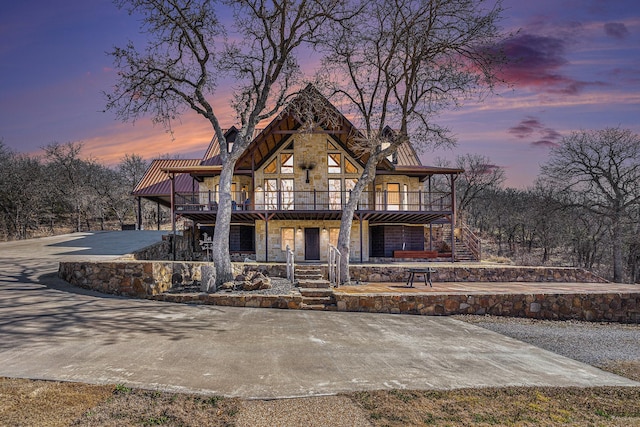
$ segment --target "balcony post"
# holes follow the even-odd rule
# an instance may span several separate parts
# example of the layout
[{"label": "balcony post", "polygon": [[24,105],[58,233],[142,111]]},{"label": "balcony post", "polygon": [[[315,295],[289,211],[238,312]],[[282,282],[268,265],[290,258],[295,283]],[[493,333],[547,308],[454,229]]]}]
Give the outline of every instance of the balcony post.
[{"label": "balcony post", "polygon": [[429,175],[428,182],[428,198],[429,210],[433,210],[432,201],[432,175]]},{"label": "balcony post", "polygon": [[388,191],[385,189],[383,193],[384,211],[388,210]]},{"label": "balcony post", "polygon": [[317,195],[316,190],[314,187],[313,194],[313,210],[316,210],[317,200]]},{"label": "balcony post", "polygon": [[[418,211],[423,211],[422,198],[422,193],[423,193],[420,189],[419,191],[419,204]],[[425,208],[424,210],[426,210]]]},{"label": "balcony post", "polygon": [[451,241],[452,261],[455,262],[455,250],[456,248],[455,239],[456,211],[456,203],[455,196],[456,198],[455,187],[455,181],[456,177],[452,174],[450,175],[451,181]]},{"label": "balcony post", "polygon": [[175,198],[175,174],[172,173],[170,176],[171,186],[171,217],[172,231],[171,244],[172,260],[175,261],[176,257],[175,247],[176,245],[175,241],[176,237],[176,231]]}]

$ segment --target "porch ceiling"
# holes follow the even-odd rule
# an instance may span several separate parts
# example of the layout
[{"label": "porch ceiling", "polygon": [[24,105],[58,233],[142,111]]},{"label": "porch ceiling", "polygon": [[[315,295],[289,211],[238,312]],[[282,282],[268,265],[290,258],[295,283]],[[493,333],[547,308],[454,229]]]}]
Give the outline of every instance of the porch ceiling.
[{"label": "porch ceiling", "polygon": [[[252,224],[257,220],[286,220],[290,221],[299,220],[310,220],[319,221],[340,220],[342,216],[342,212],[337,210],[325,211],[304,211],[289,210],[285,211],[233,211],[231,217],[231,222],[235,223]],[[357,211],[356,215],[361,216],[363,220],[368,220],[370,225],[401,223],[410,224],[426,224],[445,221],[450,216],[451,212],[446,211],[438,212],[423,212]],[[181,211],[180,215],[197,223],[215,223],[216,219],[216,213],[209,211],[201,211],[189,212]]]},{"label": "porch ceiling", "polygon": [[390,224],[398,223],[399,224],[428,224],[440,219],[443,219],[452,213],[448,212],[391,212],[387,211],[383,212],[377,211],[360,212],[363,214],[363,219],[369,221],[369,225]]}]

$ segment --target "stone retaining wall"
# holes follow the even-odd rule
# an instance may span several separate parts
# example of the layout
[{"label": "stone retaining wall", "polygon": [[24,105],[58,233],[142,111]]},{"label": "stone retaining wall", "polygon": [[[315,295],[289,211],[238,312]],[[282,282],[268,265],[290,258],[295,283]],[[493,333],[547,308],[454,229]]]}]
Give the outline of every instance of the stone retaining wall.
[{"label": "stone retaining wall", "polygon": [[[430,262],[428,266],[437,270],[432,275],[432,281],[437,282],[541,282],[566,282],[589,283],[607,283],[604,279],[586,270],[578,268],[548,267],[502,266],[489,266],[485,265],[469,266],[438,265]],[[402,282],[407,280],[407,266],[381,265],[351,265],[350,272],[352,281],[371,282]],[[326,265],[324,271],[326,275]]]},{"label": "stone retaining wall", "polygon": [[[551,320],[571,320],[628,323],[640,323],[640,293],[578,294],[518,294],[468,295],[392,294],[369,294],[365,295],[343,294],[338,291],[333,293],[337,304],[326,309],[330,310],[356,312],[445,316],[459,314],[469,314],[532,318]],[[150,297],[151,299],[170,302],[218,305],[222,306],[297,309],[303,308],[301,296],[297,295],[235,295],[213,294],[163,294]]]},{"label": "stone retaining wall", "polygon": [[[341,293],[338,288],[334,293],[335,306],[327,308],[340,311],[430,315],[478,314],[560,320],[611,321],[625,323],[640,323],[640,293],[529,294],[453,295],[415,294],[371,294],[363,295]],[[298,295],[261,295],[197,294],[165,294],[174,284],[198,282],[202,279],[203,268],[211,264],[198,262],[136,261],[119,260],[103,262],[61,262],[59,269],[59,276],[73,285],[106,293],[174,302],[207,304],[223,306],[302,309],[302,297]],[[281,264],[240,264],[234,264],[235,275],[247,270],[262,271],[271,276],[283,276],[286,267]],[[582,275],[579,281],[586,281]]]},{"label": "stone retaining wall", "polygon": [[474,314],[557,320],[608,321],[624,323],[640,323],[640,293],[574,294],[506,294],[482,295],[441,295],[419,294],[391,295],[381,294],[358,295],[334,292],[338,311],[432,315]]},{"label": "stone retaining wall", "polygon": [[59,277],[73,285],[84,288],[91,289],[104,293],[137,297],[143,297],[155,295],[165,292],[177,283],[191,283],[195,281],[200,282],[201,278],[201,268],[206,263],[158,261],[124,261],[88,262],[61,262],[58,273]]},{"label": "stone retaining wall", "polygon": [[[192,283],[200,284],[202,280],[203,268],[212,267],[212,263],[185,261],[152,261],[121,259],[123,260],[108,261],[60,262],[58,276],[72,285],[109,294],[143,297],[157,295],[167,291],[175,284]],[[286,277],[286,265],[274,264],[233,263],[234,275],[254,271],[259,271],[271,277]]]}]

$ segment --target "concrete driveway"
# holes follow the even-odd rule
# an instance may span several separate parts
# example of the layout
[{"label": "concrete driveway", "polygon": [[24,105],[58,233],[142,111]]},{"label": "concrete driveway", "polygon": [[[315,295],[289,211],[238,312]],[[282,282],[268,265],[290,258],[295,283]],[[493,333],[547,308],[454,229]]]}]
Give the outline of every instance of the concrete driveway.
[{"label": "concrete driveway", "polygon": [[248,398],[270,398],[332,394],[345,391],[392,388],[431,389],[496,386],[588,386],[609,385],[636,386],[640,384],[487,330],[449,318],[370,314],[296,311],[184,305],[114,297],[73,288],[55,276],[58,261],[87,258],[109,259],[159,240],[159,234],[151,231],[76,234],[14,243],[0,243],[0,376],[98,383],[120,383],[137,387],[179,391],[192,391]]}]

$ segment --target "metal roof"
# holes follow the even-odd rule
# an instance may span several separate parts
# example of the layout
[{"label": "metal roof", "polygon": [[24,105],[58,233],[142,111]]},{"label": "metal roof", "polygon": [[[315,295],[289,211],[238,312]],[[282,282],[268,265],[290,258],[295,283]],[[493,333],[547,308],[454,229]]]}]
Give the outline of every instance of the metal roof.
[{"label": "metal roof", "polygon": [[[197,166],[201,164],[201,159],[155,159],[151,164],[144,175],[133,190],[133,195],[143,197],[159,197],[171,194],[171,182],[165,170],[171,168],[181,168]],[[187,192],[192,191],[193,183],[193,179],[187,172],[176,175],[175,181],[176,191],[181,192]]]}]

